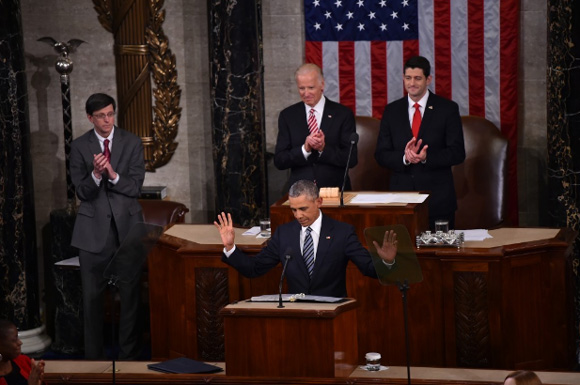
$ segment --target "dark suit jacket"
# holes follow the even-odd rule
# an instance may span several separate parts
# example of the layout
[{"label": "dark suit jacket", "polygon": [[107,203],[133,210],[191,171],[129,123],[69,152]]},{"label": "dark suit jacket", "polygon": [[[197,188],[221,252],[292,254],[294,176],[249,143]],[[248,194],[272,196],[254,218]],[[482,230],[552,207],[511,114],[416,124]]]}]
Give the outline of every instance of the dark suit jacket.
[{"label": "dark suit jacket", "polygon": [[[309,132],[307,122],[305,106],[302,101],[284,109],[280,114],[278,122],[278,133],[274,159],[275,166],[280,170],[291,169],[291,173],[288,183],[289,187],[298,180],[304,179],[315,181],[319,187],[342,187],[343,179],[350,147],[350,137],[356,130],[354,115],[350,109],[327,98],[320,127],[325,136],[325,148],[321,155],[316,149],[306,160],[302,152],[302,147]],[[349,164],[350,169],[357,164],[357,149],[354,145]],[[350,190],[350,181],[347,176],[346,189]]]},{"label": "dark suit jacket", "polygon": [[408,113],[408,100],[407,96],[388,104],[385,108],[382,119],[375,155],[377,162],[382,166],[392,170],[390,181],[390,188],[394,191],[429,191],[429,215],[433,216],[446,214],[454,212],[457,207],[457,203],[451,167],[464,161],[465,155],[463,132],[458,106],[455,102],[440,97],[429,91],[429,95],[417,139],[422,139],[422,145],[428,145],[426,163],[413,164],[406,166],[402,163],[406,143],[413,138]]},{"label": "dark suit jacket", "polygon": [[309,277],[300,248],[300,236],[301,226],[296,220],[278,227],[265,248],[255,257],[249,257],[237,248],[229,258],[223,255],[221,260],[237,269],[243,275],[249,278],[257,277],[266,273],[280,263],[284,263],[286,253],[290,250],[291,258],[287,264],[286,276],[289,293],[294,294],[302,293],[307,294],[340,297],[346,297],[346,271],[349,260],[353,262],[363,274],[375,278],[377,277],[370,254],[360,243],[351,225],[323,216],[320,236],[312,278]]},{"label": "dark suit jacket", "polygon": [[70,169],[72,181],[76,189],[76,194],[81,202],[78,211],[72,237],[72,246],[93,253],[100,253],[104,247],[113,216],[121,243],[131,228],[135,223],[143,221],[142,209],[137,200],[145,175],[143,148],[140,138],[129,132],[115,126],[111,155],[111,164],[113,168],[120,176],[118,183],[113,186],[105,176],[98,187],[91,176],[93,169],[93,154],[102,153],[94,128],[72,142],[70,160]]}]

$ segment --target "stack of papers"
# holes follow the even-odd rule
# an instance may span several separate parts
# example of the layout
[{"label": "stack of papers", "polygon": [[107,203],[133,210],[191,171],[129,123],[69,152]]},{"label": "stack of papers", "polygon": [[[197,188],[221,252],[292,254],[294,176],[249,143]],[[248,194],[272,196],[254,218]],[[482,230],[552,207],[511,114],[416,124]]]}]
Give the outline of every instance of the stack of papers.
[{"label": "stack of papers", "polygon": [[489,233],[487,229],[474,229],[472,230],[456,230],[456,233],[463,233],[464,235],[464,241],[482,241],[489,238],[493,238]]},{"label": "stack of papers", "polygon": [[351,199],[350,204],[377,204],[400,203],[423,203],[428,196],[428,194],[409,193],[360,193]]}]

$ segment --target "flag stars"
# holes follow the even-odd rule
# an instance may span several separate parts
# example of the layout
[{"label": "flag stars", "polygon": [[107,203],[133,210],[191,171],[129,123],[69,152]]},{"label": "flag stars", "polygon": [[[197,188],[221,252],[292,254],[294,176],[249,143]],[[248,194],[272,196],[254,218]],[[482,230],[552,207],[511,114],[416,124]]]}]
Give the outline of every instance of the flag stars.
[{"label": "flag stars", "polygon": [[365,28],[364,24],[360,23],[359,24],[357,27],[359,30],[359,31],[363,31]]},{"label": "flag stars", "polygon": [[402,27],[405,31],[409,29],[409,25],[408,23],[404,23]]},{"label": "flag stars", "polygon": [[394,11],[393,11],[390,16],[393,18],[391,19],[395,19],[398,18],[398,13]]},{"label": "flag stars", "polygon": [[340,0],[336,0],[335,3],[334,3],[337,8],[343,7],[342,6],[342,1]]},{"label": "flag stars", "polygon": [[350,12],[347,12],[346,17],[349,19],[353,19],[354,17],[354,13],[352,11],[348,11]]},{"label": "flag stars", "polygon": [[386,31],[387,29],[387,25],[383,23],[382,23],[379,28],[382,30],[380,31]]},{"label": "flag stars", "polygon": [[362,0],[358,0],[357,4],[359,8],[362,7],[364,7],[364,1]]},{"label": "flag stars", "polygon": [[324,16],[328,19],[331,18],[332,15],[330,11],[326,11]]},{"label": "flag stars", "polygon": [[[379,3],[379,4],[381,7],[385,7],[387,5],[387,1],[385,0],[381,0]],[[406,1],[408,0],[404,0]]]},{"label": "flag stars", "polygon": [[319,23],[315,23],[314,26],[315,30],[320,30],[321,28],[321,24]]},{"label": "flag stars", "polygon": [[402,2],[402,6],[405,7],[409,6],[409,1],[407,0],[403,0]]},{"label": "flag stars", "polygon": [[314,0],[313,2],[313,6],[315,7],[319,7],[320,5],[320,0]]},{"label": "flag stars", "polygon": [[368,15],[369,19],[371,19],[371,20],[375,18],[375,12],[370,12]]},{"label": "flag stars", "polygon": [[335,26],[335,27],[337,31],[339,31],[343,30],[343,25],[339,23]]}]

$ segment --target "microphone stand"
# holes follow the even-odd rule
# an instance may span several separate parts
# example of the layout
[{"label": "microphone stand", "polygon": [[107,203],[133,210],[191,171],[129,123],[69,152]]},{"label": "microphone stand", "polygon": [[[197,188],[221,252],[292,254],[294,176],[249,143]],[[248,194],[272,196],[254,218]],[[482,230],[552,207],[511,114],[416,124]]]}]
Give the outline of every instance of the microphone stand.
[{"label": "microphone stand", "polygon": [[290,260],[291,256],[288,252],[285,256],[285,262],[284,264],[280,282],[279,285],[279,303],[277,307],[280,308],[284,308],[285,306],[283,305],[282,298],[282,291],[283,281],[288,262]]},{"label": "microphone stand", "polygon": [[350,142],[350,146],[344,175],[343,180],[343,182],[340,195],[340,207],[344,207],[344,190],[348,173],[349,165],[353,147],[354,145],[358,140],[358,136],[355,132],[351,135]]}]

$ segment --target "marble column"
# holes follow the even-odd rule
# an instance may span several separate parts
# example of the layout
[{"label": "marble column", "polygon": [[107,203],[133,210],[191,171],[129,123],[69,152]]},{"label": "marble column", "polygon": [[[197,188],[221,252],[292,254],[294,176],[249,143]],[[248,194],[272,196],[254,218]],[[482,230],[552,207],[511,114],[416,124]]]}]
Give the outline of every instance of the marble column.
[{"label": "marble column", "polygon": [[[548,5],[548,37],[547,114],[548,159],[547,159],[550,225],[556,227],[568,227],[580,232],[580,197],[578,188],[580,169],[580,101],[580,51],[577,47],[580,43],[580,6],[576,0],[549,0]],[[572,294],[575,306],[573,327],[576,347],[580,342],[580,331],[578,327],[580,320],[580,238],[576,238],[569,261],[573,281],[571,287],[575,290]],[[580,359],[577,355],[577,362],[580,363]]]},{"label": "marble column", "polygon": [[210,76],[213,142],[216,186],[216,211],[231,212],[235,223],[245,226],[257,225],[260,218],[267,216],[268,210],[265,147],[261,10],[261,0],[238,1],[234,0],[208,0],[208,26],[210,61]]},{"label": "marble column", "polygon": [[40,318],[38,291],[38,268],[35,217],[30,149],[30,136],[23,41],[19,0],[0,1],[0,201],[0,317],[8,319],[17,324],[24,339],[23,351],[28,352],[43,350],[50,342],[46,337],[42,337],[44,329]]}]

